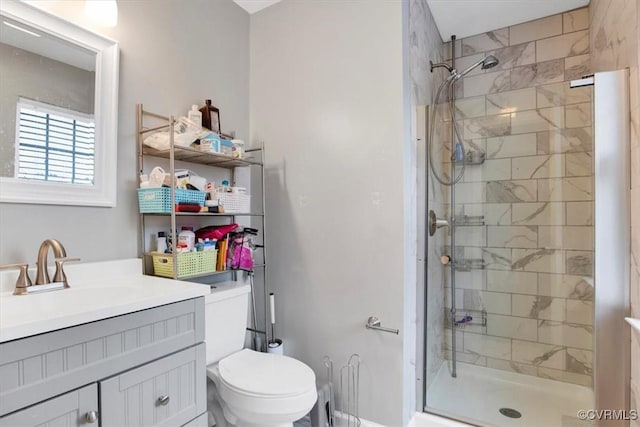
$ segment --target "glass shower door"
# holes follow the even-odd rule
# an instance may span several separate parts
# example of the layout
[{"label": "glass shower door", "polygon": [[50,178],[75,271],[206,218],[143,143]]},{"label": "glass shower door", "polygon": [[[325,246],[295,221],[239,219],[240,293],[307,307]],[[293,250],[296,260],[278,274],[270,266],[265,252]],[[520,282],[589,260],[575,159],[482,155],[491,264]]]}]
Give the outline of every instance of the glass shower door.
[{"label": "glass shower door", "polygon": [[[592,113],[593,87],[569,88],[569,82],[550,83],[492,93],[466,89],[475,80],[471,77],[463,81],[464,89],[455,104],[456,121],[467,153],[463,178],[453,186],[442,185],[427,171],[427,206],[451,224],[427,238],[425,381],[425,410],[485,425],[559,426],[576,420],[578,409],[593,408],[594,241],[594,175]],[[432,156],[444,174],[451,165],[451,116],[443,106],[435,106]],[[456,235],[451,246],[451,232]]]}]

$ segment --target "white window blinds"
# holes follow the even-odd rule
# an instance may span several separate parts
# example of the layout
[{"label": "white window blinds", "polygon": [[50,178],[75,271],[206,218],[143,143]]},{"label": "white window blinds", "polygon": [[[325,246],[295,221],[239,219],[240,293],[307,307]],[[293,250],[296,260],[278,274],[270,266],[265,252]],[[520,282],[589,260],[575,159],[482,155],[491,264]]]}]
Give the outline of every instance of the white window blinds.
[{"label": "white window blinds", "polygon": [[18,174],[17,178],[66,183],[94,185],[95,149],[94,116],[34,101],[20,98],[17,107],[17,124],[16,129]]}]

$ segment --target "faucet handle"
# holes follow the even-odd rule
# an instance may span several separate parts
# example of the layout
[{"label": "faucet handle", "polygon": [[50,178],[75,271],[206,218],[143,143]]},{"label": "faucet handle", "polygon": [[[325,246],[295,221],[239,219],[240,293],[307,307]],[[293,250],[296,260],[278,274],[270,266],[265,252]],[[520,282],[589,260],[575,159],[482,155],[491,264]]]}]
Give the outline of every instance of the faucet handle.
[{"label": "faucet handle", "polygon": [[55,266],[56,268],[53,280],[53,282],[63,282],[66,289],[70,287],[67,281],[67,278],[64,272],[63,267],[64,263],[69,262],[73,262],[80,261],[80,258],[76,257],[64,257],[60,258],[55,258]]},{"label": "faucet handle", "polygon": [[0,270],[9,269],[21,269],[15,285],[14,295],[27,295],[27,288],[32,285],[31,279],[28,274],[28,263],[14,263],[0,266]]}]

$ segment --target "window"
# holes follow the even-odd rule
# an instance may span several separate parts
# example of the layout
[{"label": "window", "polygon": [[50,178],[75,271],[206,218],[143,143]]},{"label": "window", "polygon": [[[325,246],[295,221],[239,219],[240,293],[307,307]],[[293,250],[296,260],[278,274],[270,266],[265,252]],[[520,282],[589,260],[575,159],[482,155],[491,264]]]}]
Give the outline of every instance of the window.
[{"label": "window", "polygon": [[83,113],[31,100],[20,98],[17,107],[16,129],[17,151],[17,178],[65,183],[94,185],[95,152],[95,129],[93,115]]}]

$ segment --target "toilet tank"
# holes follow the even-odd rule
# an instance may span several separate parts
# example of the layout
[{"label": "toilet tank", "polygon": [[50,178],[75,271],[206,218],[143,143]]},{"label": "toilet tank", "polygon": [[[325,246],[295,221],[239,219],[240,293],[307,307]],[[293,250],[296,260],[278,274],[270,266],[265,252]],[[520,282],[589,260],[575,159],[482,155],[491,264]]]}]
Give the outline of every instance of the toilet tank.
[{"label": "toilet tank", "polygon": [[223,358],[242,349],[244,346],[248,316],[250,285],[237,282],[222,282],[212,285],[211,294],[205,296],[205,325],[206,359],[207,365],[217,362]]}]

